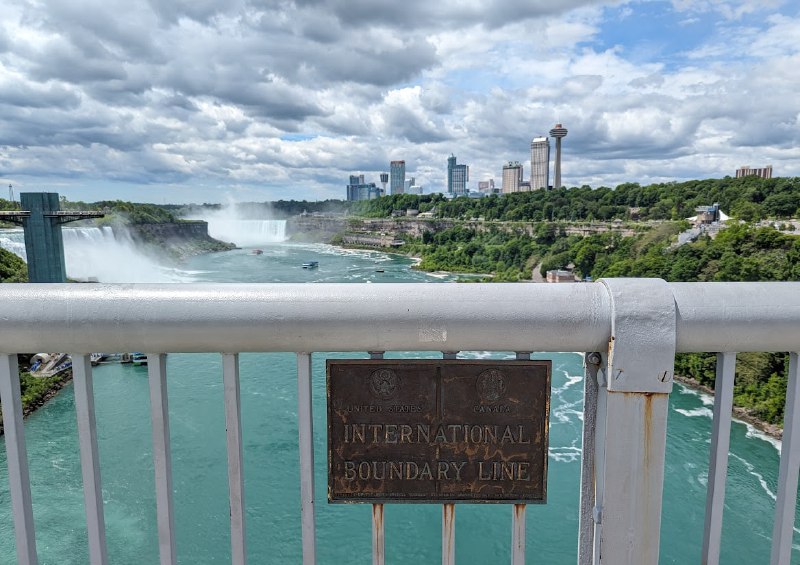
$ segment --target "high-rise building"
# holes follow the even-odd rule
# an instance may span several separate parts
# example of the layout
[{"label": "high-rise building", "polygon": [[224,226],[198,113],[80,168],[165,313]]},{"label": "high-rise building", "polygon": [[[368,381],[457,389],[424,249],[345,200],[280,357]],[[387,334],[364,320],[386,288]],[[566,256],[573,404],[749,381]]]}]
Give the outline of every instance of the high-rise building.
[{"label": "high-rise building", "polygon": [[739,178],[747,176],[756,176],[767,179],[772,178],[772,165],[768,165],[763,168],[751,168],[748,166],[743,166],[736,170],[736,178]]},{"label": "high-rise building", "polygon": [[467,194],[467,183],[469,179],[469,167],[464,164],[457,164],[455,156],[453,154],[448,158],[447,173],[447,192],[455,196],[462,196]]},{"label": "high-rise building", "polygon": [[374,199],[384,195],[385,191],[377,187],[374,182],[372,183],[366,183],[364,175],[350,175],[349,180],[351,181],[347,186],[347,201],[353,201]]},{"label": "high-rise building", "polygon": [[523,166],[518,162],[509,161],[506,165],[503,166],[502,181],[502,192],[505,194],[519,192],[523,177]]},{"label": "high-rise building", "polygon": [[531,190],[546,189],[549,187],[549,166],[550,146],[548,137],[543,136],[533,138],[531,145],[531,163],[530,184]]},{"label": "high-rise building", "polygon": [[384,194],[386,191],[386,186],[388,182],[389,178],[389,174],[384,172],[380,173],[380,180]]},{"label": "high-rise building", "polygon": [[568,130],[559,123],[555,125],[555,127],[550,130],[549,134],[556,139],[555,148],[556,153],[554,169],[554,188],[561,188],[561,139],[567,135]]},{"label": "high-rise building", "polygon": [[478,181],[478,190],[487,194],[491,194],[495,192],[495,186],[494,179],[490,179],[486,181]]},{"label": "high-rise building", "polygon": [[404,192],[405,174],[405,161],[403,160],[390,161],[390,194],[401,194]]}]

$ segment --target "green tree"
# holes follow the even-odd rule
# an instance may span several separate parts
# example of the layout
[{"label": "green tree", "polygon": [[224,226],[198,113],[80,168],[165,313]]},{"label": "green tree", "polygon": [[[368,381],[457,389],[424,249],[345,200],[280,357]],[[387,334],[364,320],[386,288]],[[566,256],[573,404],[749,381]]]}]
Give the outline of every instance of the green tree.
[{"label": "green tree", "polygon": [[0,248],[0,282],[27,282],[27,265],[23,260],[13,253],[4,249]]}]

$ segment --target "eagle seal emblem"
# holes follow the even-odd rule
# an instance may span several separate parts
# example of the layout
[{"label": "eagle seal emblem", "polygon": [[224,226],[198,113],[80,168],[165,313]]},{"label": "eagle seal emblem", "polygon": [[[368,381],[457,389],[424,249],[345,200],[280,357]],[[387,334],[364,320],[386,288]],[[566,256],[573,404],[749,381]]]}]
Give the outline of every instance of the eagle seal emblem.
[{"label": "eagle seal emblem", "polygon": [[489,369],[484,371],[477,377],[476,384],[476,388],[480,399],[484,402],[494,402],[498,400],[505,394],[506,388],[505,377],[502,372],[496,369]]},{"label": "eagle seal emblem", "polygon": [[384,368],[374,371],[369,378],[369,385],[370,391],[375,398],[382,400],[388,400],[395,397],[400,387],[400,380],[398,376],[393,370]]}]

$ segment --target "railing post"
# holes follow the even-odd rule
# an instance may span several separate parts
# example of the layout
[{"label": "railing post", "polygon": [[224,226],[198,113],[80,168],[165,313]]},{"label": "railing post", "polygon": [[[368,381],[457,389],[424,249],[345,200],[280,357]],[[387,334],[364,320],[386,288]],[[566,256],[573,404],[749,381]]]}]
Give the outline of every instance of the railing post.
[{"label": "railing post", "polygon": [[790,354],[787,395],[785,407],[784,428],[780,463],[779,478],[771,557],[771,565],[789,565],[791,560],[793,530],[795,519],[798,479],[800,471],[800,416],[797,412],[800,401],[800,353],[794,352]]},{"label": "railing post", "polygon": [[0,399],[2,407],[12,511],[14,517],[15,537],[19,565],[34,565],[38,563],[37,558],[27,453],[25,443],[17,355],[0,355]]},{"label": "railing post", "polygon": [[226,427],[226,439],[228,466],[230,520],[231,538],[231,564],[236,565],[246,565],[246,536],[243,459],[241,420],[241,408],[239,362],[239,354],[223,354],[223,381]]},{"label": "railing post", "polygon": [[[446,503],[442,505],[442,565],[455,565],[455,505],[451,503]],[[442,351],[443,359],[457,359],[458,351]]]},{"label": "railing post", "polygon": [[597,384],[597,392],[593,457],[594,479],[594,505],[592,509],[592,519],[593,525],[591,553],[587,562],[586,557],[579,565],[585,565],[589,563],[596,565],[600,564],[600,548],[602,529],[602,504],[604,500],[605,486],[605,475],[601,471],[605,469],[606,442],[606,430],[605,425],[607,418],[608,394],[607,386],[608,360],[607,354],[601,354],[600,362],[596,372]]},{"label": "railing post", "polygon": [[708,477],[705,523],[701,561],[702,565],[718,565],[720,559],[722,524],[727,473],[734,388],[736,353],[717,353],[715,384],[713,424]]},{"label": "railing post", "polygon": [[[526,553],[526,504],[514,504],[512,508],[512,534],[511,561],[512,565],[524,565]],[[517,360],[530,360],[531,352],[518,351],[515,356]]]},{"label": "railing post", "polygon": [[455,565],[455,504],[450,503],[442,505],[442,565]]},{"label": "railing post", "polygon": [[[384,516],[384,505],[381,503],[374,503],[372,510],[372,531],[373,565],[384,565],[385,561],[385,539]],[[370,359],[384,359],[384,351],[369,351]]]},{"label": "railing post", "polygon": [[157,518],[160,561],[160,565],[173,565],[177,564],[174,514],[172,476],[166,367],[166,354],[148,354],[148,373],[150,389],[151,413]]},{"label": "railing post", "polygon": [[598,372],[601,365],[604,361],[602,353],[597,352],[584,354],[584,408],[581,467],[581,480],[578,553],[578,565],[591,565],[594,551],[594,511],[598,497],[595,476],[595,453],[598,398]]},{"label": "railing post", "polygon": [[81,354],[71,354],[76,409],[80,448],[80,452],[85,504],[90,563],[94,565],[106,565],[108,561],[106,541],[102,491],[100,473],[99,451],[98,451],[91,362],[89,355]]},{"label": "railing post", "polygon": [[612,332],[610,340],[603,421],[597,420],[605,436],[602,468],[598,465],[597,474],[602,475],[603,497],[596,512],[600,524],[600,556],[594,555],[595,562],[607,565],[658,565],[666,443],[666,426],[669,394],[672,390],[676,341],[676,312],[674,296],[667,283],[659,279],[603,279],[612,302]]},{"label": "railing post", "polygon": [[314,489],[314,456],[312,402],[312,357],[310,353],[300,352],[297,356],[298,411],[300,471],[302,552],[304,565],[314,565],[316,560]]}]

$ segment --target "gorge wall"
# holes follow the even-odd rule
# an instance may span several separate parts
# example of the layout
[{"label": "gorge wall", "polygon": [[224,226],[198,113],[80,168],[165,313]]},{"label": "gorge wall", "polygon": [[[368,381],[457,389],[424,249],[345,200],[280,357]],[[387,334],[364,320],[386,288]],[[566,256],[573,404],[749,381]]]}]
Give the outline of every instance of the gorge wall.
[{"label": "gorge wall", "polygon": [[137,244],[145,246],[154,246],[166,250],[168,254],[178,259],[203,253],[229,250],[235,248],[233,244],[217,240],[209,236],[207,222],[200,220],[192,220],[170,223],[133,224],[126,226],[132,240]]}]

